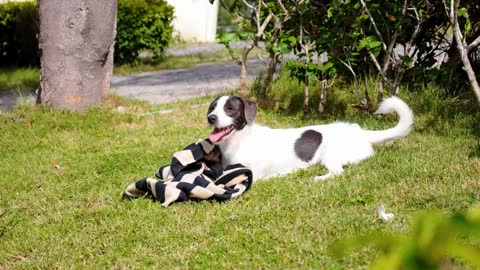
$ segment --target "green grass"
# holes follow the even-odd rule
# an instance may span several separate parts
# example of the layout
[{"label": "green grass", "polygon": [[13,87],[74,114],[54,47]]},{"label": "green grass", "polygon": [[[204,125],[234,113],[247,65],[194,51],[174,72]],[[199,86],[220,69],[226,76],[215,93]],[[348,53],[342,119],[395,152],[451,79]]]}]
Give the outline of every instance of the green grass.
[{"label": "green grass", "polygon": [[[169,163],[172,153],[195,141],[207,137],[210,131],[204,120],[210,97],[157,106],[117,98],[111,98],[104,106],[81,114],[44,108],[19,107],[12,112],[0,114],[0,269],[66,269],[260,269],[364,269],[375,256],[375,250],[367,248],[337,259],[328,255],[327,249],[334,241],[370,231],[380,231],[398,234],[407,231],[412,217],[425,209],[438,209],[446,214],[461,211],[480,202],[480,173],[479,114],[470,103],[455,99],[432,100],[432,95],[412,93],[403,96],[416,112],[415,129],[408,137],[377,148],[375,156],[357,165],[347,167],[344,174],[324,182],[312,182],[313,176],[325,173],[325,169],[319,165],[282,177],[256,183],[251,190],[236,200],[225,203],[191,202],[176,204],[166,208],[147,200],[121,201],[119,197],[128,184],[151,175],[161,165]],[[292,127],[330,122],[336,118],[336,113],[329,113],[320,120],[313,114],[304,118],[301,114],[261,109],[257,122],[276,127]],[[341,118],[357,122],[366,128],[386,128],[395,124],[395,117],[378,118],[350,109],[351,97],[338,91],[336,102],[347,108]],[[376,208],[383,203],[396,217],[391,223],[384,223],[377,219]],[[172,114],[142,114],[172,108]],[[119,105],[126,106],[127,113],[119,113],[114,109]],[[51,168],[54,161],[60,165],[60,169]]]},{"label": "green grass", "polygon": [[38,68],[19,68],[11,69],[2,68],[0,71],[0,92],[4,91],[13,90],[18,90],[35,89],[38,87],[40,75]]}]

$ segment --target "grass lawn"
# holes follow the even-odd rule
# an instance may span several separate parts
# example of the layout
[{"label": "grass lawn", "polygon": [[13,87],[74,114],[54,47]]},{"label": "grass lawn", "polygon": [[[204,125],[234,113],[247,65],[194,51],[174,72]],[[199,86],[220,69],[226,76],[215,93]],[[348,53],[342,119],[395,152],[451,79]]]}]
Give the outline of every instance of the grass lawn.
[{"label": "grass lawn", "polygon": [[[365,269],[376,256],[375,250],[368,248],[353,252],[343,258],[333,258],[326,250],[336,240],[371,231],[379,231],[396,234],[407,231],[412,217],[425,209],[438,209],[446,214],[461,211],[480,202],[480,115],[475,107],[457,99],[435,100],[426,95],[408,94],[402,97],[411,104],[416,115],[414,131],[407,137],[377,148],[375,156],[357,165],[347,167],[343,175],[321,182],[314,182],[312,178],[327,171],[320,165],[272,180],[258,182],[245,194],[236,200],[225,203],[205,202],[185,202],[165,208],[148,200],[121,201],[119,197],[128,184],[153,174],[160,165],[168,164],[172,153],[193,142],[208,136],[210,129],[206,124],[205,115],[211,97],[156,106],[113,97],[101,108],[93,109],[84,114],[40,108],[20,107],[12,112],[0,114],[0,269],[106,269],[287,269]],[[275,127],[293,127],[334,121],[335,115],[329,115],[320,120],[314,115],[304,117],[300,114],[280,113],[263,108],[257,122]],[[396,123],[395,117],[376,118],[347,106],[342,119],[357,122],[365,128],[388,128]],[[376,210],[381,203],[396,216],[389,224],[378,220]],[[171,114],[141,114],[171,108]],[[114,109],[119,105],[125,106],[128,113],[119,113]],[[60,165],[59,169],[51,168],[54,161]],[[353,103],[352,99],[337,102]]]},{"label": "grass lawn", "polygon": [[35,89],[38,87],[40,75],[40,72],[38,68],[16,68],[12,69],[0,68],[0,92],[4,91],[17,90],[28,90]]}]

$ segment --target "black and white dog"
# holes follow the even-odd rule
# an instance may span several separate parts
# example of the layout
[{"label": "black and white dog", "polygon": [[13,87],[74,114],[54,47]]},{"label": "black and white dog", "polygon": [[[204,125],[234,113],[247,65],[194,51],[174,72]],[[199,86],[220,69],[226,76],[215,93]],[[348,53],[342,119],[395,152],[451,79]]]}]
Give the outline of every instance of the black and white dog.
[{"label": "black and white dog", "polygon": [[396,97],[391,97],[384,100],[375,113],[380,114],[395,112],[399,115],[399,123],[394,127],[386,130],[376,131],[362,129],[358,124],[339,122],[330,124],[286,129],[274,129],[253,123],[257,113],[257,107],[256,103],[237,96],[222,96],[217,98],[211,103],[207,114],[208,122],[214,129],[209,138],[213,143],[219,145],[223,158],[223,165],[241,163],[252,170],[254,181],[288,173],[300,168],[304,168],[316,163],[320,163],[328,169],[328,173],[314,179],[323,180],[343,172],[343,165],[350,163],[356,163],[373,155],[374,153],[373,145],[406,136],[411,130],[413,122],[413,114],[410,108],[400,99]]}]

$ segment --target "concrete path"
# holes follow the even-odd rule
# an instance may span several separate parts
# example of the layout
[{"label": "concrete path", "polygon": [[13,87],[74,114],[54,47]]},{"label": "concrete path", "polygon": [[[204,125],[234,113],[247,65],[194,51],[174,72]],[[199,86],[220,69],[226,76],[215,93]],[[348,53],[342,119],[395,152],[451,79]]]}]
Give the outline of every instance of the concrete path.
[{"label": "concrete path", "polygon": [[[125,76],[113,76],[111,84],[112,92],[124,97],[139,99],[156,104],[191,98],[199,96],[212,95],[236,89],[239,85],[240,70],[240,66],[231,61],[223,63],[202,64],[189,68],[168,70],[156,72],[151,72]],[[16,105],[23,102],[34,102],[35,98],[34,90],[28,90],[24,91],[15,91],[0,93],[0,110],[10,110]],[[263,64],[259,59],[248,60],[248,75],[249,79],[253,79],[255,75],[262,69]]]},{"label": "concrete path", "polygon": [[22,90],[20,91],[19,91],[0,92],[0,111],[7,111],[11,110],[16,106],[22,104],[28,103],[31,104],[35,103],[36,96],[35,95],[35,90]]},{"label": "concrete path", "polygon": [[[111,85],[113,92],[121,96],[138,99],[157,104],[190,98],[200,96],[212,95],[236,89],[239,85],[240,67],[231,61],[223,63],[202,64],[190,68],[169,70],[158,72],[153,72],[124,76],[114,76]],[[248,61],[248,75],[251,80],[255,75],[262,68],[263,64],[260,60],[257,59]]]}]

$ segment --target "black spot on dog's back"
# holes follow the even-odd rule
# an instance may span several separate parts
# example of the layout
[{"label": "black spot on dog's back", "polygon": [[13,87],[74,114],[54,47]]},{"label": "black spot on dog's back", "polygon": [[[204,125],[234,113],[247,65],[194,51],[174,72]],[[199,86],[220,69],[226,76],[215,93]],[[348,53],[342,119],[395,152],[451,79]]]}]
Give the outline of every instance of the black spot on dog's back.
[{"label": "black spot on dog's back", "polygon": [[315,153],[322,142],[322,134],[316,131],[312,130],[308,130],[303,132],[301,136],[295,141],[294,147],[295,153],[299,159],[306,162],[310,161],[314,157]]}]

